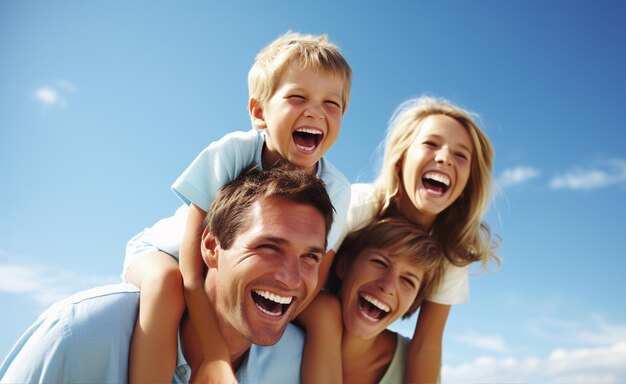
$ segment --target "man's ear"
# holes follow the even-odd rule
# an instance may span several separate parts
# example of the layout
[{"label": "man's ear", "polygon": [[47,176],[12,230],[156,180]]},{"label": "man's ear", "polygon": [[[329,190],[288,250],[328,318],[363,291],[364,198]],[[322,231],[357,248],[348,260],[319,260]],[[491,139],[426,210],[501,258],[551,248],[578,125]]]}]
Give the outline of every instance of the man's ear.
[{"label": "man's ear", "polygon": [[249,98],[249,113],[253,124],[255,128],[259,129],[263,129],[268,128],[264,116],[263,107],[259,101],[254,98]]},{"label": "man's ear", "polygon": [[346,252],[342,252],[336,257],[338,257],[337,262],[335,266],[335,272],[338,277],[343,281],[348,265],[346,254]]},{"label": "man's ear", "polygon": [[208,227],[206,227],[203,233],[201,243],[201,251],[203,259],[208,268],[217,268],[218,264],[218,253],[219,243],[216,237],[213,235]]}]

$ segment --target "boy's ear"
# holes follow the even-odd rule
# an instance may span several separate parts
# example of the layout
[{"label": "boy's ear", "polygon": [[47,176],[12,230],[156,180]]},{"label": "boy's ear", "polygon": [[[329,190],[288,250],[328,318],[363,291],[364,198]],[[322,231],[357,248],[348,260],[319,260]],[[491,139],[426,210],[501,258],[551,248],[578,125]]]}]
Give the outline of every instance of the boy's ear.
[{"label": "boy's ear", "polygon": [[249,103],[249,113],[253,124],[255,128],[260,129],[264,129],[268,127],[265,120],[263,111],[263,107],[259,101],[254,98],[250,98]]},{"label": "boy's ear", "polygon": [[208,268],[217,268],[218,264],[218,253],[219,243],[217,239],[210,231],[208,227],[206,227],[203,233],[201,243],[201,251],[204,262]]}]

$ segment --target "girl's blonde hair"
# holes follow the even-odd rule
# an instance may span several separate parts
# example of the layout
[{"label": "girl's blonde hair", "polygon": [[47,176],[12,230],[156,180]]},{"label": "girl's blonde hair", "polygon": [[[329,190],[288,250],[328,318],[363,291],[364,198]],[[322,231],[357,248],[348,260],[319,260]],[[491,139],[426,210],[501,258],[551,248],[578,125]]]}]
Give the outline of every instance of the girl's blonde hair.
[{"label": "girl's blonde hair", "polygon": [[338,46],[328,41],[327,35],[308,35],[292,32],[288,32],[280,36],[265,47],[257,55],[255,61],[248,74],[249,98],[255,98],[262,106],[268,101],[275,91],[281,76],[286,68],[294,62],[302,69],[310,69],[338,76],[343,80],[342,105],[344,114],[349,102],[352,72],[350,66],[340,52]]},{"label": "girl's blonde hair", "polygon": [[478,116],[455,105],[445,99],[423,96],[418,98],[409,100],[401,104],[390,119],[380,175],[374,183],[378,199],[378,213],[379,217],[388,216],[395,210],[394,201],[402,185],[401,174],[401,166],[407,151],[419,133],[424,120],[430,115],[444,115],[454,119],[467,129],[473,145],[470,172],[468,182],[461,196],[447,208],[438,215],[431,229],[432,234],[444,254],[451,263],[458,266],[463,266],[481,260],[485,268],[491,259],[499,265],[499,259],[495,254],[499,241],[492,241],[489,226],[481,221],[491,201],[491,190],[494,150],[489,140],[474,120]]}]

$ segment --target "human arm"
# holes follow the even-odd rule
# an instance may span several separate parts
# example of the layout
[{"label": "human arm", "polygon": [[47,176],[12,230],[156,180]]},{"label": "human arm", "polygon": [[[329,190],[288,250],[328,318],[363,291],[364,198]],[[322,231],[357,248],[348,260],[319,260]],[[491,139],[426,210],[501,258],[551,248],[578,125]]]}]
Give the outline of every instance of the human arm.
[{"label": "human arm", "polygon": [[406,377],[406,382],[417,383],[437,383],[441,369],[442,341],[443,334],[447,320],[451,305],[439,304],[425,300],[421,306],[413,337],[409,345],[407,352]]},{"label": "human arm", "polygon": [[301,372],[301,382],[306,383],[336,383],[342,381],[341,344],[343,330],[341,305],[337,297],[321,291],[313,301],[299,316],[298,320],[306,330],[306,340],[304,345]]},{"label": "human arm", "polygon": [[205,277],[205,266],[200,249],[200,244],[206,212],[192,204],[189,209],[187,224],[180,251],[180,267],[183,278],[184,294],[189,314],[194,330],[201,345],[203,360],[199,368],[192,371],[192,382],[237,382],[230,364],[230,354],[225,341],[220,331],[215,310],[204,289]]}]

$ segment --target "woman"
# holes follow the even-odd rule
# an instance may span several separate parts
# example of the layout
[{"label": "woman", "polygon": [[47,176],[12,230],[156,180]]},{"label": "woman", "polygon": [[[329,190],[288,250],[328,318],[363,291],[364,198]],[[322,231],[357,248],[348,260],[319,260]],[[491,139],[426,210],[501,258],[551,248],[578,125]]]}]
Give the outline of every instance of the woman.
[{"label": "woman", "polygon": [[[422,97],[404,102],[396,111],[390,121],[380,175],[374,183],[353,185],[351,201],[345,234],[360,228],[377,218],[395,217],[404,218],[413,224],[415,231],[428,231],[445,258],[442,278],[422,304],[414,333],[407,350],[408,363],[405,381],[431,383],[438,381],[441,363],[443,333],[451,305],[467,302],[468,296],[468,265],[479,260],[486,267],[490,261],[500,262],[495,253],[498,244],[493,241],[489,228],[482,220],[490,201],[492,171],[494,154],[493,147],[486,136],[472,118],[472,114],[443,99],[428,97]],[[304,366],[303,377],[324,380],[337,377],[337,372]],[[307,321],[307,333],[312,334],[332,334],[332,330],[324,329],[323,314],[318,310],[318,321]],[[322,368],[338,357],[328,353],[313,363]],[[326,378],[315,376],[319,373],[328,374]],[[323,344],[336,343],[336,340],[327,340]],[[306,349],[310,346],[308,337]],[[312,371],[312,376],[305,376]]]}]

